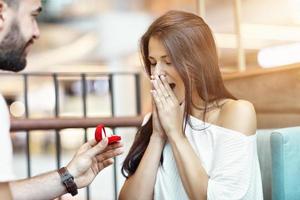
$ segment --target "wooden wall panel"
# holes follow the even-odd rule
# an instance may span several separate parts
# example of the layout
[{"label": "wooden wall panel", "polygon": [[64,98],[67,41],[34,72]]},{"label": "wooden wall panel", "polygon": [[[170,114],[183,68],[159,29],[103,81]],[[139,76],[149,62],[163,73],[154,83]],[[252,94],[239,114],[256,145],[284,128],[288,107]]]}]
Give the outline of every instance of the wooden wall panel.
[{"label": "wooden wall panel", "polygon": [[269,70],[259,70],[258,72],[250,73],[241,73],[235,76],[230,75],[224,76],[226,86],[231,93],[238,98],[247,100],[253,103],[257,112],[259,121],[258,123],[260,128],[266,128],[292,126],[300,125],[300,66],[292,66],[290,67],[285,67]]}]

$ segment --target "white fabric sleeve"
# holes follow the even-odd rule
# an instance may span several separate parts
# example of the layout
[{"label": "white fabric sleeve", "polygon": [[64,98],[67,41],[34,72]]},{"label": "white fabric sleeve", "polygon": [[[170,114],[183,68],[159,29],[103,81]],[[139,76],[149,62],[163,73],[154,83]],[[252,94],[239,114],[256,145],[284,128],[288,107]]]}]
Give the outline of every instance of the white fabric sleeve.
[{"label": "white fabric sleeve", "polygon": [[4,99],[2,95],[0,93],[0,161],[1,159],[0,166],[0,181],[6,181],[11,180],[15,178],[13,171],[12,163],[13,161],[13,157],[12,144],[10,134],[10,120],[8,111],[7,106]]},{"label": "white fabric sleeve", "polygon": [[236,134],[225,134],[224,137],[219,137],[215,140],[214,149],[213,161],[211,170],[209,173],[209,178],[207,192],[207,199],[210,200],[234,200],[243,199],[246,195],[250,187],[251,183],[251,178],[252,174],[255,175],[255,158],[256,138],[252,136],[251,137],[247,137],[243,135]]}]

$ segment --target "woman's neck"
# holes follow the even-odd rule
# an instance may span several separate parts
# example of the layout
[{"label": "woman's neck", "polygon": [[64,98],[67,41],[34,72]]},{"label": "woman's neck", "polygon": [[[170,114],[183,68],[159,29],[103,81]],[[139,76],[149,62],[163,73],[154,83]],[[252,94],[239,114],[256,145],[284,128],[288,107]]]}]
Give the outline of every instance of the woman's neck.
[{"label": "woman's neck", "polygon": [[191,105],[191,115],[202,120],[205,114],[205,121],[216,121],[214,120],[219,117],[218,116],[220,110],[218,105],[219,105],[218,101],[211,102],[206,104],[205,106],[205,101],[198,95],[197,91],[193,91],[192,100],[193,103]]}]

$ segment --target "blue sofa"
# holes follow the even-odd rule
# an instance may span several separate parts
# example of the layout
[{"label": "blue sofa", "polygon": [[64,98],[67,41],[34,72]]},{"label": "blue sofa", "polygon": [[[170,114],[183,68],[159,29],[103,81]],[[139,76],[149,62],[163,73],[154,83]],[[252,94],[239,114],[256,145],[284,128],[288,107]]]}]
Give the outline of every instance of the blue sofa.
[{"label": "blue sofa", "polygon": [[264,195],[264,200],[300,200],[300,127],[292,127],[290,128],[286,128],[270,131],[258,131],[257,138],[258,152],[262,176]]}]

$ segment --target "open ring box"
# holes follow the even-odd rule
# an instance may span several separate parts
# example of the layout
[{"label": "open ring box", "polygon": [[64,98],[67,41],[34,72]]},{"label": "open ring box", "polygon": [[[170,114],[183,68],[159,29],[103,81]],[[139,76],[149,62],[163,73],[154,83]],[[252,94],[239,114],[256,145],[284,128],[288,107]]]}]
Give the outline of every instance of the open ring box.
[{"label": "open ring box", "polygon": [[121,140],[121,136],[115,135],[107,135],[105,129],[104,125],[101,124],[97,126],[95,132],[95,138],[97,142],[100,142],[103,138],[108,137],[108,143],[109,145],[117,142]]}]

